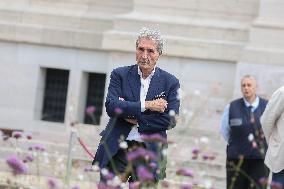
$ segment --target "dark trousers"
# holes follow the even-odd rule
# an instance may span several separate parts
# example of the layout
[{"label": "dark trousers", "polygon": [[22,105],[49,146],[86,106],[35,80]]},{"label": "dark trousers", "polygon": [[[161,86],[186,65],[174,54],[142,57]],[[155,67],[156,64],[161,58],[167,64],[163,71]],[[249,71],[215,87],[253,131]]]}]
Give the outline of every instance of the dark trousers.
[{"label": "dark trousers", "polygon": [[[116,154],[112,157],[112,162],[113,163],[109,162],[106,168],[112,173],[115,175],[117,173],[119,173],[121,176],[123,173],[128,182],[134,182],[138,180],[137,175],[135,171],[129,171],[125,169],[129,168],[129,164],[127,158],[127,152],[128,152],[133,149],[140,147],[144,148],[146,147],[144,143],[139,142],[135,141],[127,141],[128,147],[127,149],[122,149],[120,148]],[[136,168],[139,165],[134,163],[131,170],[136,170]],[[101,175],[100,181],[102,182],[106,182],[106,179]]]},{"label": "dark trousers", "polygon": [[282,188],[284,189],[284,169],[278,173],[273,173],[272,177],[272,181],[275,182],[276,182],[282,185]]},{"label": "dark trousers", "polygon": [[268,178],[269,172],[268,168],[264,165],[264,160],[260,159],[227,159],[226,165],[227,175],[227,189],[257,189],[257,188],[261,189],[265,189],[267,187],[265,186],[260,184],[259,180],[264,177],[264,178]]}]

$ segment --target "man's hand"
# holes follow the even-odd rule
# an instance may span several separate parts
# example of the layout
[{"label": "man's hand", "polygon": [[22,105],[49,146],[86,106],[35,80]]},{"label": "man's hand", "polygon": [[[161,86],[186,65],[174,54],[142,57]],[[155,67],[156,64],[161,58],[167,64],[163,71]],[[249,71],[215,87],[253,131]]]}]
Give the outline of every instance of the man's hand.
[{"label": "man's hand", "polygon": [[149,101],[145,101],[145,109],[149,109],[149,110],[158,112],[163,113],[167,107],[167,103],[168,104],[166,100],[160,98],[155,100]]},{"label": "man's hand", "polygon": [[136,119],[125,119],[126,121],[132,124],[136,125],[138,122]]}]

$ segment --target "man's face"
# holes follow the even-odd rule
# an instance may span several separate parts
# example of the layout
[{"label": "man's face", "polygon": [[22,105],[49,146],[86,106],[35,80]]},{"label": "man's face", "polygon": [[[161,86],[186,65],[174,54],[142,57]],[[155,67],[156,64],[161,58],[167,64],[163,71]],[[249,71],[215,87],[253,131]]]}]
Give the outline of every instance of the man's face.
[{"label": "man's face", "polygon": [[253,98],[256,94],[256,91],[257,87],[255,79],[254,79],[250,77],[246,77],[248,78],[243,78],[241,82],[241,89],[243,96],[247,99]]},{"label": "man's face", "polygon": [[136,60],[139,67],[142,72],[151,72],[154,68],[159,57],[160,56],[158,51],[157,50],[157,45],[155,41],[150,39],[145,38],[141,38],[139,41],[138,46],[136,50]]}]

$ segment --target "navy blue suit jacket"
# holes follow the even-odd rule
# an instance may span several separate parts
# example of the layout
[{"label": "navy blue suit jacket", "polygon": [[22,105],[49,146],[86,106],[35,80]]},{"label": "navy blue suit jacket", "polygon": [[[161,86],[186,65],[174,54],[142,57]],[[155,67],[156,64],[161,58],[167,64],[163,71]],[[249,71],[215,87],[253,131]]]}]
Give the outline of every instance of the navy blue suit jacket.
[{"label": "navy blue suit jacket", "polygon": [[[179,111],[180,101],[178,97],[178,90],[180,87],[179,81],[176,77],[161,69],[156,67],[155,72],[151,80],[147,95],[145,100],[152,100],[164,91],[165,96],[163,97],[168,103],[167,108],[164,113],[155,112],[147,110],[145,112],[141,112],[140,92],[141,83],[137,65],[130,65],[132,66],[121,67],[114,69],[111,74],[105,105],[108,116],[109,115],[110,119],[106,127],[101,134],[102,138],[97,150],[93,163],[98,162],[101,169],[108,164],[111,157],[116,154],[119,148],[119,140],[122,136],[126,139],[133,125],[123,119],[128,118],[137,119],[139,127],[138,128],[139,133],[144,134],[153,134],[158,133],[165,137],[166,137],[166,130],[173,128],[175,125],[175,120],[169,115],[169,111],[172,110],[178,115]],[[152,145],[146,144],[146,146],[149,150],[158,151],[158,148]],[[121,109],[122,113],[118,115],[115,113],[117,108]],[[123,97],[124,101],[118,99]]]}]

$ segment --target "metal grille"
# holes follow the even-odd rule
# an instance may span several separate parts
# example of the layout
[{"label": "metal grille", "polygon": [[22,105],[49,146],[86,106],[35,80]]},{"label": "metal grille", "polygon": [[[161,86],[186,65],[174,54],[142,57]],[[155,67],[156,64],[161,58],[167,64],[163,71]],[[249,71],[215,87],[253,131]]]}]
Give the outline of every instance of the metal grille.
[{"label": "metal grille", "polygon": [[89,124],[93,124],[97,125],[100,124],[100,118],[102,114],[103,104],[104,100],[105,84],[106,78],[106,74],[93,73],[89,73],[88,76],[88,88],[86,102],[86,108],[90,106],[95,106],[96,110],[94,113],[94,116],[92,116],[85,114],[84,123]]},{"label": "metal grille", "polygon": [[45,87],[43,105],[42,116],[42,120],[50,121],[55,122],[64,122],[65,115],[66,101],[68,85],[69,73],[70,72],[66,70],[52,69],[46,69],[46,74]]}]

